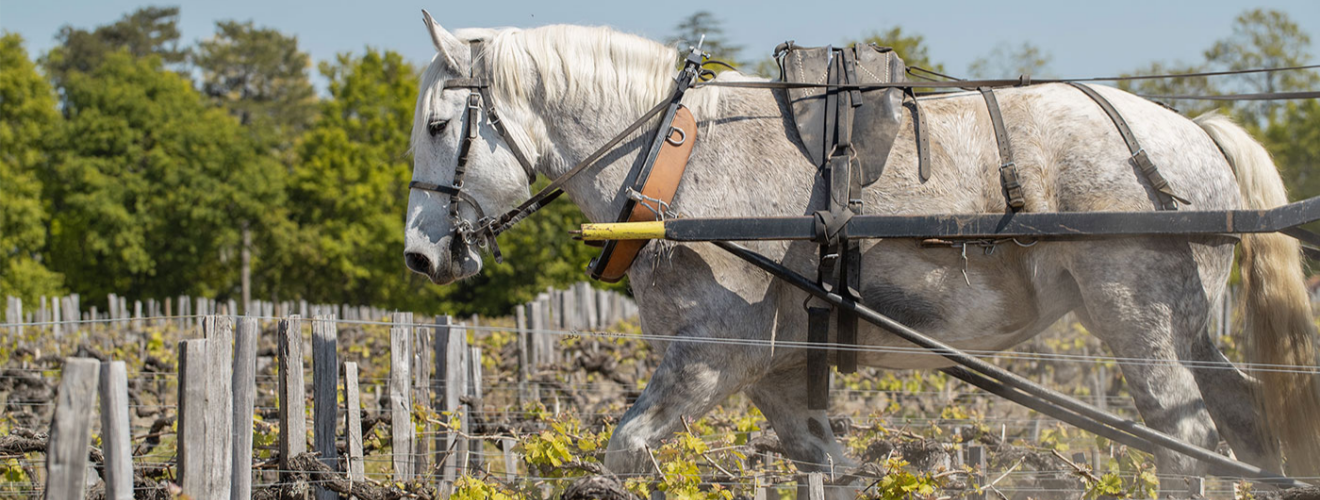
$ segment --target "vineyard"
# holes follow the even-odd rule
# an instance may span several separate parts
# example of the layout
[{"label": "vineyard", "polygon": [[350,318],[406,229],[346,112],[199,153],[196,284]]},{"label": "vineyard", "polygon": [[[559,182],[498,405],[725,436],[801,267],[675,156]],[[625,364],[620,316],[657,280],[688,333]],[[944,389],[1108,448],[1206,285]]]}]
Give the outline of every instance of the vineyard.
[{"label": "vineyard", "polygon": [[[865,498],[1151,498],[1155,497],[1260,498],[1278,494],[1226,479],[1157,475],[1150,456],[1061,424],[934,372],[864,370],[834,378],[831,425],[860,467],[829,463],[830,474],[799,474],[756,409],[739,396],[726,401],[707,417],[684,420],[684,429],[652,450],[654,471],[638,476],[618,476],[601,465],[612,427],[644,387],[666,343],[641,334],[629,299],[580,284],[566,291],[549,290],[509,318],[425,318],[364,307],[255,303],[251,317],[229,316],[235,305],[181,297],[174,304],[109,297],[110,312],[82,311],[77,297],[61,298],[26,313],[11,299],[1,346],[0,497],[35,498],[83,489],[89,498],[123,498],[125,472],[135,498],[337,498],[342,494],[363,498],[815,498],[820,491],[851,481]],[[1005,368],[1128,418],[1136,417],[1115,362],[1076,322],[1065,321],[1015,351],[986,355]],[[103,412],[113,400],[127,406],[126,434],[116,438]],[[76,372],[97,373],[102,373],[100,406],[93,391],[77,391]],[[77,427],[51,432],[80,419],[91,440],[79,444]],[[214,430],[243,427],[250,412],[251,436]],[[60,453],[72,440],[74,451],[90,443],[90,453]],[[127,397],[106,390],[120,379]],[[1221,336],[1227,351],[1233,355],[1232,336]],[[115,461],[131,455],[131,470]]]}]

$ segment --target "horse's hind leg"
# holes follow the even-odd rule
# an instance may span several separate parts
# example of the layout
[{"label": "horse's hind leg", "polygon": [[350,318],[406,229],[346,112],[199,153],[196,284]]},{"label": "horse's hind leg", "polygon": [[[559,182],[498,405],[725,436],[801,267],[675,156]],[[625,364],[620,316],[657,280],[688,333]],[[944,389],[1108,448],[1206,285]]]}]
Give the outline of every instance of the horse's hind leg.
[{"label": "horse's hind leg", "polygon": [[1227,360],[1211,340],[1207,332],[1203,331],[1193,343],[1191,353],[1194,359],[1199,362],[1192,370],[1217,428],[1229,444],[1238,459],[1275,472],[1281,471],[1281,455],[1276,438],[1271,435],[1256,407],[1253,382]]},{"label": "horse's hind leg", "polygon": [[[1082,294],[1084,309],[1077,312],[1084,325],[1102,340],[1119,359],[1128,387],[1147,426],[1198,446],[1212,449],[1219,443],[1216,431],[1193,375],[1180,361],[1192,359],[1193,340],[1202,333],[1208,316],[1208,303],[1201,276],[1188,243],[1150,240],[1087,242],[1069,266]],[[1204,465],[1184,455],[1159,448],[1155,453],[1160,474],[1201,475],[1205,473]]]},{"label": "horse's hind leg", "polygon": [[[855,499],[857,494],[855,486],[828,484],[830,477],[838,478],[844,475],[853,464],[846,456],[844,450],[833,434],[826,412],[822,410],[808,410],[807,398],[806,369],[804,363],[794,368],[787,368],[770,374],[748,388],[744,392],[766,417],[778,436],[783,452],[793,461],[801,472],[824,472],[827,478],[827,497],[833,499]],[[798,498],[805,498],[805,494],[800,487]]]}]

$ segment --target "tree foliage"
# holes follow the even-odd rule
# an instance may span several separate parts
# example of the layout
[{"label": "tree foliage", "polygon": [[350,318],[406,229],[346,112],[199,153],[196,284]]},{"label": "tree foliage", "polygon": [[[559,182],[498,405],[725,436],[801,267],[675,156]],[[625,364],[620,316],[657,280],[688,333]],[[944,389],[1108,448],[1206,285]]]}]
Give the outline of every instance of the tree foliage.
[{"label": "tree foliage", "polygon": [[674,28],[675,32],[670,41],[670,45],[677,45],[681,53],[685,52],[689,46],[696,47],[700,41],[703,51],[711,55],[712,59],[720,60],[736,67],[740,65],[740,57],[743,47],[733,43],[726,37],[723,27],[723,21],[707,10],[701,10],[685,18]]},{"label": "tree foliage", "polygon": [[[1192,96],[1217,95],[1221,93],[1209,77],[1193,77],[1163,78],[1119,81],[1117,86],[1124,90],[1142,95],[1161,96],[1187,95]],[[1152,62],[1147,66],[1121,76],[1153,76],[1198,73],[1207,71],[1208,66],[1203,64],[1191,65],[1179,63],[1167,64],[1160,62]],[[1220,105],[1214,101],[1183,99],[1159,99],[1164,103],[1189,116],[1196,116],[1216,108]]]},{"label": "tree foliage", "polygon": [[334,62],[322,62],[319,70],[329,81],[329,98],[321,101],[319,121],[304,135],[297,149],[298,164],[288,181],[289,215],[297,229],[283,253],[281,287],[287,295],[334,303],[387,304],[396,307],[425,306],[424,292],[433,293],[411,277],[402,264],[404,230],[403,217],[407,203],[407,186],[411,171],[408,155],[409,135],[418,88],[418,70],[395,52],[369,49],[361,57],[341,53]]},{"label": "tree foliage", "polygon": [[968,72],[969,77],[975,79],[1015,78],[1021,75],[1046,76],[1052,56],[1045,50],[1029,42],[1024,42],[1020,45],[1015,47],[1005,43],[996,44],[992,50],[986,55],[976,59],[969,65]]},{"label": "tree foliage", "polygon": [[53,209],[50,246],[54,269],[64,273],[78,290],[95,298],[110,293],[160,297],[178,293],[218,295],[228,292],[236,270],[233,251],[239,219],[254,219],[279,201],[259,159],[235,120],[220,109],[210,106],[186,78],[165,69],[159,56],[137,58],[123,49],[108,53],[91,72],[69,71],[64,82],[66,133],[60,148],[64,154],[44,184]]},{"label": "tree foliage", "polygon": [[[1288,67],[1306,65],[1311,61],[1309,35],[1284,12],[1257,8],[1243,13],[1235,19],[1232,34],[1218,41],[1204,53],[1209,67],[1224,70],[1235,70]],[[1226,79],[1225,87],[1235,92],[1260,93],[1314,89],[1320,82],[1320,78],[1315,71],[1289,71],[1239,75]],[[1258,125],[1277,118],[1281,103],[1275,100],[1236,104],[1235,109],[1240,117],[1246,122]]]},{"label": "tree foliage", "polygon": [[50,216],[42,196],[41,171],[49,167],[60,128],[60,117],[56,109],[55,96],[50,86],[29,59],[21,37],[16,34],[4,34],[0,39],[0,192],[4,192],[0,199],[0,295],[15,295],[30,303],[35,303],[38,296],[55,294],[62,286],[62,276],[49,270],[43,261],[43,253]]},{"label": "tree foliage", "polygon": [[944,72],[944,64],[934,61],[931,57],[923,35],[904,31],[901,26],[894,26],[886,30],[874,32],[860,42],[873,44],[884,47],[891,47],[908,67],[920,67],[939,72]]},{"label": "tree foliage", "polygon": [[187,48],[179,48],[180,33],[177,26],[179,13],[179,7],[146,7],[126,15],[117,22],[88,31],[67,26],[62,27],[56,38],[59,43],[57,48],[46,55],[43,63],[55,86],[62,87],[69,72],[89,73],[113,52],[123,49],[136,59],[155,55],[166,65],[175,65],[185,62],[188,54]]},{"label": "tree foliage", "polygon": [[299,50],[297,38],[284,35],[277,30],[255,27],[252,21],[242,22],[230,20],[216,22],[217,32],[213,38],[199,42],[192,60],[202,74],[200,85],[203,92],[232,113],[256,138],[263,139],[279,150],[289,150],[295,138],[310,126],[317,113],[315,91],[309,80],[310,56]]}]

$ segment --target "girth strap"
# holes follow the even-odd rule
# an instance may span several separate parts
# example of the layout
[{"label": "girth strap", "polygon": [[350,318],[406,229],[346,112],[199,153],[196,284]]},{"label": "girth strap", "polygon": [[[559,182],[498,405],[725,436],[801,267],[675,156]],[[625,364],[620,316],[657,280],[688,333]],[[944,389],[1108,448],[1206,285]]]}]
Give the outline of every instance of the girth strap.
[{"label": "girth strap", "polygon": [[988,87],[980,87],[979,89],[985,100],[994,131],[1001,161],[999,169],[1001,183],[1005,192],[1007,203],[1013,212],[1021,210],[1025,205],[1025,201],[1018,171],[1015,164],[1011,146],[999,105],[992,89]]},{"label": "girth strap", "polygon": [[918,164],[918,170],[920,181],[925,182],[931,177],[930,139],[925,117],[921,110],[920,104],[916,96],[914,88],[904,89],[905,96],[911,98],[911,106],[915,124],[914,135],[917,142]]},{"label": "girth strap", "polygon": [[1159,196],[1162,209],[1171,210],[1177,210],[1177,203],[1190,204],[1190,201],[1177,195],[1141,146],[1128,125],[1121,115],[1111,103],[1088,85],[1072,82],[1067,83],[1078,89],[1098,104],[1116,126],[1120,134],[1131,153],[1131,158]]}]

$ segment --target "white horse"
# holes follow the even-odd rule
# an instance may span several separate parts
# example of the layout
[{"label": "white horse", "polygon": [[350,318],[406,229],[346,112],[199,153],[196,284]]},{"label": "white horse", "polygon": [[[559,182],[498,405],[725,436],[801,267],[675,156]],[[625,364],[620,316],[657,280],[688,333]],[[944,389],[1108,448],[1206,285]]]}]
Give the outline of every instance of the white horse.
[{"label": "white horse", "polygon": [[[1261,369],[1250,376],[1232,367],[1207,335],[1208,310],[1224,291],[1234,256],[1235,239],[1146,237],[1006,246],[991,255],[925,248],[910,240],[867,241],[863,247],[863,303],[958,348],[1000,351],[1027,340],[1070,311],[1121,360],[1124,375],[1146,426],[1213,450],[1224,437],[1239,459],[1273,470],[1303,475],[1320,475],[1320,392],[1315,375]],[[470,90],[445,88],[444,81],[473,74],[490,80],[493,103],[510,136],[501,136],[482,113],[463,188],[487,214],[499,214],[528,196],[528,178],[505,141],[514,141],[530,158],[537,173],[556,178],[671,92],[678,59],[670,47],[606,28],[570,26],[449,32],[426,18],[437,53],[423,75],[413,130],[414,181],[448,185],[453,179]],[[612,434],[605,465],[617,474],[649,471],[648,448],[740,390],[760,408],[801,470],[820,470],[852,463],[833,436],[824,411],[808,411],[804,350],[729,344],[667,342],[663,363]],[[804,215],[824,205],[826,187],[793,132],[782,91],[706,87],[688,91],[684,101],[701,123],[696,148],[672,207],[687,217]],[[1068,85],[1049,84],[997,92],[1025,188],[1027,212],[1148,211],[1157,205],[1154,191],[1140,178],[1113,123],[1092,100]],[[649,245],[628,272],[646,334],[678,337],[805,341],[804,293],[709,244]],[[998,170],[999,156],[982,97],[969,93],[922,100],[931,142],[933,177],[920,182],[911,119],[908,115],[880,179],[863,195],[867,214],[1004,213]],[[1287,203],[1284,188],[1266,151],[1230,120],[1213,115],[1194,122],[1156,104],[1112,88],[1097,88],[1124,116],[1156,165],[1194,210],[1264,209]],[[1296,242],[1282,235],[1243,236],[1241,265],[1254,363],[1308,367],[1316,365],[1315,335]],[[408,266],[442,286],[481,271],[480,248],[453,235],[448,196],[414,189],[409,198],[405,249]],[[609,222],[620,210],[619,187],[650,135],[641,133],[564,187],[591,221]],[[815,243],[759,242],[747,246],[808,276],[815,270]],[[860,365],[900,369],[937,368],[951,364],[940,356],[862,352]],[[1206,466],[1175,452],[1156,452],[1161,473],[1203,474]],[[881,329],[863,323],[858,341],[869,346],[908,346]],[[477,213],[463,202],[458,215],[470,221]],[[719,80],[758,80],[728,71]],[[481,40],[480,54],[472,61],[470,40]]]}]

